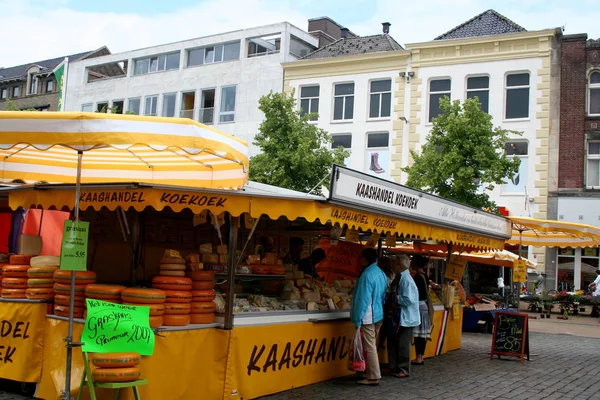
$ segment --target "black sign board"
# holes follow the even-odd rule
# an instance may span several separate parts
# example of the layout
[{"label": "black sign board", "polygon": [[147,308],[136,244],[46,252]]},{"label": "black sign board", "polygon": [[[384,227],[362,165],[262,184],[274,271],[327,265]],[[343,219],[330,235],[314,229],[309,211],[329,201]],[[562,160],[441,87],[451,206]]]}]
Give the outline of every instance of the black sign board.
[{"label": "black sign board", "polygon": [[495,319],[492,346],[492,350],[490,356],[491,360],[496,354],[499,359],[501,355],[520,357],[522,363],[526,354],[529,361],[528,317],[528,315],[516,313],[496,312]]}]

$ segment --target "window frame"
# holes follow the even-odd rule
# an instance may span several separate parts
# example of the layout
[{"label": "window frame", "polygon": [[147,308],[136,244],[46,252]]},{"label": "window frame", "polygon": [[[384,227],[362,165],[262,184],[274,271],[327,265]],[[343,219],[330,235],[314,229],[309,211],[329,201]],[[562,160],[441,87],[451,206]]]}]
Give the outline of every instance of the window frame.
[{"label": "window frame", "polygon": [[[469,98],[469,92],[478,92],[487,91],[487,110],[482,110],[489,114],[491,96],[490,95],[491,90],[490,86],[491,78],[489,74],[475,74],[473,75],[467,75],[465,78],[465,93],[464,97],[465,101]],[[468,88],[468,83],[470,78],[487,78],[488,80],[487,84],[487,88],[483,88],[471,89]],[[481,104],[481,99],[480,102]]]},{"label": "window frame", "polygon": [[138,109],[137,113],[134,114],[137,115],[141,115],[142,111],[142,106],[141,102],[142,100],[142,96],[138,97],[127,98],[127,108],[126,112],[134,111],[131,108],[131,102],[137,100],[138,102]]},{"label": "window frame", "polygon": [[[219,95],[219,119],[218,123],[220,124],[235,123],[235,115],[238,96],[237,93],[237,85],[225,85],[221,87]],[[223,93],[226,88],[231,88],[235,88],[234,97],[233,111],[223,111],[223,97],[224,99]],[[222,117],[224,116],[228,116],[230,115],[234,116],[232,120],[223,120]],[[214,122],[214,116],[213,119]]]},{"label": "window frame", "polygon": [[[311,113],[310,109],[312,108],[313,102],[316,99],[317,105],[316,117],[310,119],[309,121],[312,123],[318,122],[319,118],[320,98],[320,86],[322,85],[318,84],[308,84],[299,86],[298,91],[299,97],[298,108],[302,115],[309,114]],[[319,94],[315,97],[302,97],[302,89],[311,87],[317,87]],[[302,114],[303,109],[302,106],[302,100],[308,100],[309,104],[309,109]]]},{"label": "window frame", "polygon": [[[367,121],[381,121],[390,120],[392,116],[393,108],[393,89],[394,80],[391,78],[375,78],[368,81],[368,96]],[[383,82],[388,80],[390,83],[390,87],[389,91],[372,92],[372,83],[377,82]],[[383,95],[389,93],[390,99],[389,116],[382,116],[383,105],[382,102]],[[373,96],[379,96],[379,108],[377,117],[372,117],[370,113],[371,113],[371,102]]]},{"label": "window frame", "polygon": [[[344,81],[340,82],[333,82],[332,101],[332,108],[331,123],[352,123],[354,119],[355,112],[355,108],[356,86],[356,82],[352,81]],[[350,95],[336,95],[335,92],[336,86],[341,85],[345,85],[348,84],[353,84],[353,93]],[[344,116],[340,119],[335,119],[335,102],[338,97],[343,98],[342,109],[342,114]],[[352,98],[352,118],[346,118],[346,105],[348,96]]]},{"label": "window frame", "polygon": [[[164,53],[147,56],[133,59],[133,65],[132,76],[142,76],[157,73],[179,70],[181,66],[181,50],[176,50],[178,51],[173,51]],[[167,60],[169,55],[173,55],[178,53],[178,67],[176,68],[167,69]],[[140,73],[136,73],[137,69],[137,62],[147,61],[147,71]],[[156,70],[151,70],[153,64],[152,60],[156,60]],[[163,69],[160,69],[161,59],[162,58]]]},{"label": "window frame", "polygon": [[[20,96],[20,86],[13,86],[11,89],[11,98],[19,98]],[[16,91],[16,95],[15,93]]]},{"label": "window frame", "polygon": [[[154,95],[150,95],[144,96],[144,102],[143,115],[146,116],[157,116],[158,112],[158,100],[159,96],[160,95],[156,94]],[[155,112],[153,113],[148,113],[146,112],[147,100],[152,98],[154,99],[156,103],[154,107],[155,107]],[[152,107],[152,102],[151,100],[150,107],[151,109]]]},{"label": "window frame", "polygon": [[[81,105],[81,112],[94,112],[94,104],[92,103],[85,103]],[[86,111],[83,109],[87,106],[89,106],[91,111]]]},{"label": "window frame", "polygon": [[[503,85],[504,89],[503,114],[502,119],[504,122],[519,121],[527,121],[531,119],[531,91],[532,85],[531,83],[532,75],[531,71],[527,70],[518,70],[516,71],[510,71],[505,73]],[[528,90],[527,117],[508,118],[506,114],[507,114],[507,110],[508,92],[510,90],[525,89],[526,87]],[[509,90],[508,83],[508,77],[512,75],[519,75],[522,74],[528,74],[529,78],[529,85],[511,86]]]},{"label": "window frame", "polygon": [[[45,93],[53,93],[54,91],[54,80],[50,79],[47,79],[45,83]],[[51,86],[49,90],[48,87],[50,86]]]},{"label": "window frame", "polygon": [[8,99],[8,96],[9,92],[8,88],[4,88],[0,89],[0,100],[4,100]]},{"label": "window frame", "polygon": [[[527,146],[527,154],[525,155],[516,154],[512,155],[508,155],[508,157],[517,157],[520,159],[526,158],[529,160],[531,159],[529,152],[531,144],[529,140],[525,139],[510,139],[505,142],[505,146],[509,143],[525,143]],[[501,195],[508,196],[523,196],[525,193],[525,191],[519,192],[507,192],[503,189],[506,184],[501,184]],[[529,181],[529,171],[527,171],[527,178]],[[529,187],[529,185],[525,184],[524,187]],[[522,166],[520,164],[519,168]],[[528,164],[528,168],[530,167]]]},{"label": "window frame", "polygon": [[600,70],[591,70],[588,75],[587,79],[586,98],[586,115],[594,117],[600,117],[600,109],[598,113],[592,113],[590,108],[591,106],[591,94],[592,90],[596,90],[600,91],[600,82],[592,84],[591,79],[592,75],[596,74],[600,74]]},{"label": "window frame", "polygon": [[[584,181],[586,189],[595,190],[600,190],[600,154],[596,154],[590,155],[590,143],[599,143],[600,145],[600,140],[588,139],[586,140],[585,159],[585,168]],[[588,180],[589,164],[590,160],[598,160],[599,175],[599,179],[598,185],[589,185]]]},{"label": "window frame", "polygon": [[[221,63],[226,62],[239,61],[241,57],[241,41],[239,40],[237,41],[233,41],[213,44],[197,47],[185,49],[186,53],[185,68],[190,68]],[[225,60],[225,48],[229,45],[238,45],[237,58]],[[190,65],[190,53],[194,51],[202,51],[202,63]],[[211,62],[206,62],[207,58],[207,54],[206,51],[211,48],[213,49],[213,54]],[[221,49],[220,56],[220,60],[215,61],[216,49],[220,47]]]},{"label": "window frame", "polygon": [[[426,125],[433,125],[432,119],[435,117],[431,117],[431,97],[432,93],[439,94],[446,94],[452,101],[452,78],[449,76],[441,76],[437,77],[433,77],[428,79],[427,86],[427,120]],[[431,83],[435,81],[446,81],[450,81],[450,90],[437,91],[431,92]],[[439,108],[439,104],[436,106]],[[439,103],[439,98],[437,102]]]},{"label": "window frame", "polygon": [[[162,94],[161,115],[161,117],[175,117],[177,114],[176,110],[177,104],[177,92],[168,92],[170,93],[166,93]],[[174,99],[173,108],[173,114],[174,115],[170,116],[165,115],[165,111],[166,101],[165,101],[168,96],[173,98]]]}]

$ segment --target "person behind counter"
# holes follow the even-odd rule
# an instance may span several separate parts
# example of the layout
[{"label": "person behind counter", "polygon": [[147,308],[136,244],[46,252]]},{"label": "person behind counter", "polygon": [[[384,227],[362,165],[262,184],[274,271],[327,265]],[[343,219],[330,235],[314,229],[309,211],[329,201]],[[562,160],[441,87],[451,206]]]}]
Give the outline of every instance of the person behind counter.
[{"label": "person behind counter", "polygon": [[283,259],[283,264],[286,265],[288,264],[293,265],[298,265],[300,261],[303,250],[303,248],[305,241],[298,237],[291,237],[289,241],[289,251],[287,255]]},{"label": "person behind counter", "polygon": [[362,336],[363,347],[366,352],[366,379],[359,380],[357,383],[361,385],[378,385],[381,378],[381,374],[377,350],[377,337],[383,321],[383,304],[388,281],[386,276],[377,264],[377,251],[372,248],[367,248],[362,251],[362,260],[364,268],[356,283],[352,300],[351,319],[356,328],[361,330]]},{"label": "person behind counter", "polygon": [[431,341],[431,329],[433,325],[433,315],[434,317],[433,306],[429,294],[429,279],[426,274],[426,268],[429,263],[429,259],[420,255],[415,255],[412,259],[411,267],[415,271],[414,280],[418,291],[419,309],[421,320],[420,325],[415,328],[413,332],[416,357],[412,364],[415,365],[424,365],[424,357],[427,341]]},{"label": "person behind counter", "polygon": [[299,261],[298,266],[298,270],[302,272],[306,275],[309,275],[316,279],[320,279],[315,267],[321,262],[326,259],[326,255],[325,251],[321,248],[315,248],[309,257],[304,258]]}]

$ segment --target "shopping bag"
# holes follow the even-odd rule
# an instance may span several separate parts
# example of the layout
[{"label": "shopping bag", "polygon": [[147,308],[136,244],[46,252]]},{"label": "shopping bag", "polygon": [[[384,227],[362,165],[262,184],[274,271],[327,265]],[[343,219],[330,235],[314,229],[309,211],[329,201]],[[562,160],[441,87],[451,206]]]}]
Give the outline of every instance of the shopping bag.
[{"label": "shopping bag", "polygon": [[349,358],[349,370],[357,372],[362,372],[366,371],[366,359],[362,342],[362,338],[361,329],[357,327],[356,333],[353,340],[351,344],[351,348],[348,356]]}]

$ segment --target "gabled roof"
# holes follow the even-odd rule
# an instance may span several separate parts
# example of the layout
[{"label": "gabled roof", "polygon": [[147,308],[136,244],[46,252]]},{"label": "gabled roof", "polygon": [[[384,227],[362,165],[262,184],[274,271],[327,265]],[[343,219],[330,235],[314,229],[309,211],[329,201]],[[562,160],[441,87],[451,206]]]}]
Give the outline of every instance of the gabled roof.
[{"label": "gabled roof", "polygon": [[447,32],[435,38],[434,40],[440,40],[457,39],[505,34],[509,33],[526,32],[526,29],[500,14],[494,10],[490,9],[478,15]]},{"label": "gabled roof", "polygon": [[363,54],[368,53],[372,53],[403,50],[403,47],[388,34],[380,34],[370,36],[342,38],[326,46],[321,48],[301,59],[322,59]]}]

